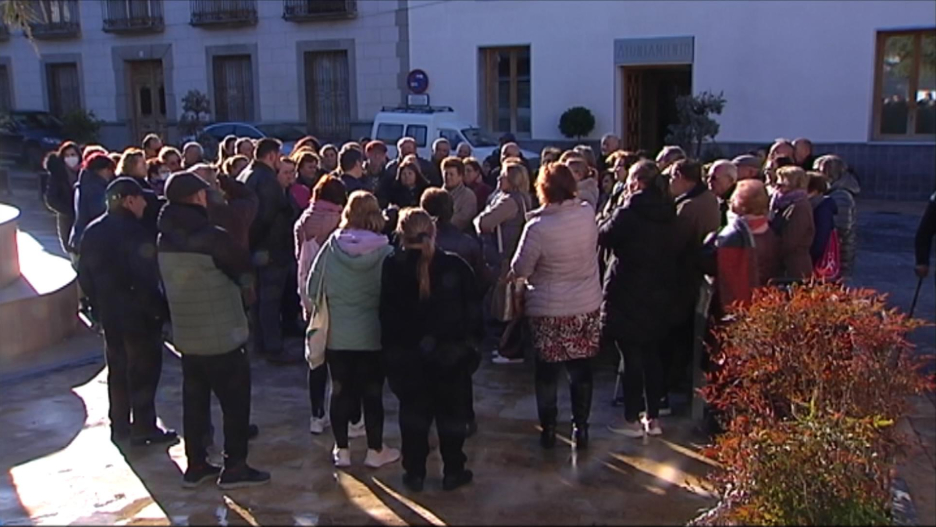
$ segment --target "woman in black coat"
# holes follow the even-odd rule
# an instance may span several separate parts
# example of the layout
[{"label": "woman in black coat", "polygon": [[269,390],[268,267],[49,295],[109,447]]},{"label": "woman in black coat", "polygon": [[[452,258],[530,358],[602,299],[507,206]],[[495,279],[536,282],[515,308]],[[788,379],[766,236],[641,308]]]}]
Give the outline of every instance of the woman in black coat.
[{"label": "woman in black coat", "polygon": [[81,161],[80,151],[76,143],[69,141],[62,143],[57,151],[52,152],[46,157],[44,167],[49,174],[49,178],[44,197],[47,206],[56,216],[57,231],[63,250],[68,253],[68,241],[71,229],[75,219],[74,196],[74,187],[78,179]]},{"label": "woman in black coat", "polygon": [[422,193],[429,186],[429,182],[422,173],[416,156],[407,156],[398,166],[396,178],[389,192],[388,199],[389,203],[396,206],[401,209],[408,207],[418,207]]},{"label": "woman in black coat", "polygon": [[452,490],[470,482],[473,476],[465,467],[466,458],[463,448],[470,417],[467,385],[480,361],[477,345],[482,335],[480,295],[472,270],[460,257],[437,249],[435,245],[436,225],[425,210],[412,208],[401,211],[397,231],[401,246],[383,262],[379,312],[381,325],[382,345],[386,353],[388,378],[391,388],[400,400],[399,416],[402,442],[402,462],[405,470],[404,483],[413,491],[422,491],[429,449],[428,435],[434,419],[439,437],[439,448],[444,464],[443,490]]},{"label": "woman in black coat", "polygon": [[[629,170],[626,184],[630,195],[627,201],[599,226],[598,245],[611,251],[612,256],[605,279],[602,312],[602,335],[616,345],[624,360],[624,422],[609,426],[612,432],[632,437],[642,437],[645,431],[651,435],[662,434],[657,420],[660,402],[665,394],[665,382],[659,355],[661,342],[669,328],[671,302],[674,296],[670,286],[676,277],[675,206],[669,195],[666,182],[653,161],[645,160],[634,164]],[[645,409],[648,419],[646,430],[638,418]]]}]

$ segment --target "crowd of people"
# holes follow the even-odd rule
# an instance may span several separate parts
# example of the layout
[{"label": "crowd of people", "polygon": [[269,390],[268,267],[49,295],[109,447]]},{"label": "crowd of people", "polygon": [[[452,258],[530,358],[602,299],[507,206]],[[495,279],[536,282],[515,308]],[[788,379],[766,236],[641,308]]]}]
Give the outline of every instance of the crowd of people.
[{"label": "crowd of people", "polygon": [[[108,367],[111,437],[117,444],[143,445],[176,441],[176,432],[157,428],[154,399],[160,375],[164,339],[181,354],[183,375],[183,428],[188,464],[182,483],[189,488],[214,479],[225,489],[266,483],[271,476],[247,465],[248,441],[260,432],[251,422],[251,354],[279,364],[302,363],[305,357],[287,344],[306,337],[311,318],[327,303],[325,360],[309,359],[310,433],[321,434],[330,427],[335,438],[331,461],[340,468],[351,465],[350,438],[367,436],[366,466],[376,468],[402,459],[405,485],[416,492],[424,486],[430,426],[435,421],[444,468],[443,489],[452,490],[473,480],[462,445],[476,430],[471,377],[482,362],[482,342],[496,342],[521,316],[527,334],[527,355],[492,352],[496,365],[532,361],[542,448],[554,448],[557,434],[557,386],[560,369],[568,373],[572,411],[571,435],[576,450],[588,448],[594,358],[604,349],[620,355],[624,395],[622,416],[608,425],[612,432],[633,438],[663,434],[661,418],[671,411],[668,393],[690,392],[697,301],[708,276],[715,282],[711,319],[717,323],[733,302],[747,302],[757,286],[818,278],[845,279],[854,270],[858,181],[836,154],[816,156],[808,139],[779,139],[767,148],[704,164],[671,145],[656,154],[623,150],[617,136],[603,136],[598,153],[584,144],[568,150],[544,148],[535,171],[512,137],[504,136],[497,151],[485,160],[472,157],[470,145],[435,140],[430,160],[418,157],[414,138],[401,137],[392,161],[384,142],[364,139],[335,146],[307,136],[286,156],[278,139],[224,138],[211,161],[198,143],[186,143],[180,151],[150,133],[139,147],[112,154],[99,146],[67,142],[47,157],[47,204],[56,214],[61,243],[74,261],[87,308],[103,329]],[[384,443],[383,387],[385,379],[400,402],[401,451]],[[211,465],[206,453],[214,435],[208,406],[214,392],[224,413],[224,467]]]}]

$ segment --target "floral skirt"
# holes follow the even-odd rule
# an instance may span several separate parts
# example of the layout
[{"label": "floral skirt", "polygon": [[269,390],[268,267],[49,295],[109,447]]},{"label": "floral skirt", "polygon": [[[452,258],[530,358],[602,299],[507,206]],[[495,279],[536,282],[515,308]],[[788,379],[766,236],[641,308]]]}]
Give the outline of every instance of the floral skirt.
[{"label": "floral skirt", "polygon": [[560,362],[597,356],[599,349],[600,323],[600,309],[592,312],[578,315],[557,317],[528,317],[532,342],[535,349],[540,359],[546,362]]}]

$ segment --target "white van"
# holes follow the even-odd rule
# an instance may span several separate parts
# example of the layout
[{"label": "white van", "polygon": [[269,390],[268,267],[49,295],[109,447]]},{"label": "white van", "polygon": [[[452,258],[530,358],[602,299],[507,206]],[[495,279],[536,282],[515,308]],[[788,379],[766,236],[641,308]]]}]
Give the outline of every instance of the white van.
[{"label": "white van", "polygon": [[[459,118],[451,107],[425,106],[410,106],[408,107],[385,107],[375,117],[370,137],[381,140],[387,145],[389,158],[394,159],[397,155],[396,143],[402,137],[411,137],[416,140],[419,156],[429,160],[431,156],[431,146],[434,140],[440,137],[448,139],[454,156],[458,143],[467,142],[472,146],[472,156],[483,162],[498,146],[497,140],[489,136],[477,127]],[[538,153],[521,150],[523,157],[532,161],[539,157]]]}]

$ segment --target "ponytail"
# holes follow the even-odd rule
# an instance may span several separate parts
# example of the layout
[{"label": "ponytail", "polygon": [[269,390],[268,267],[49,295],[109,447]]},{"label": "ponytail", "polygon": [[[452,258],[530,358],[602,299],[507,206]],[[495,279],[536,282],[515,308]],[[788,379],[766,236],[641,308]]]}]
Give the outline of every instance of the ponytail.
[{"label": "ponytail", "polygon": [[421,252],[417,270],[417,278],[419,290],[419,296],[422,301],[426,299],[431,295],[430,267],[435,250],[435,237],[436,229],[434,220],[426,211],[420,208],[406,208],[400,212],[397,230],[404,249],[417,250]]}]

